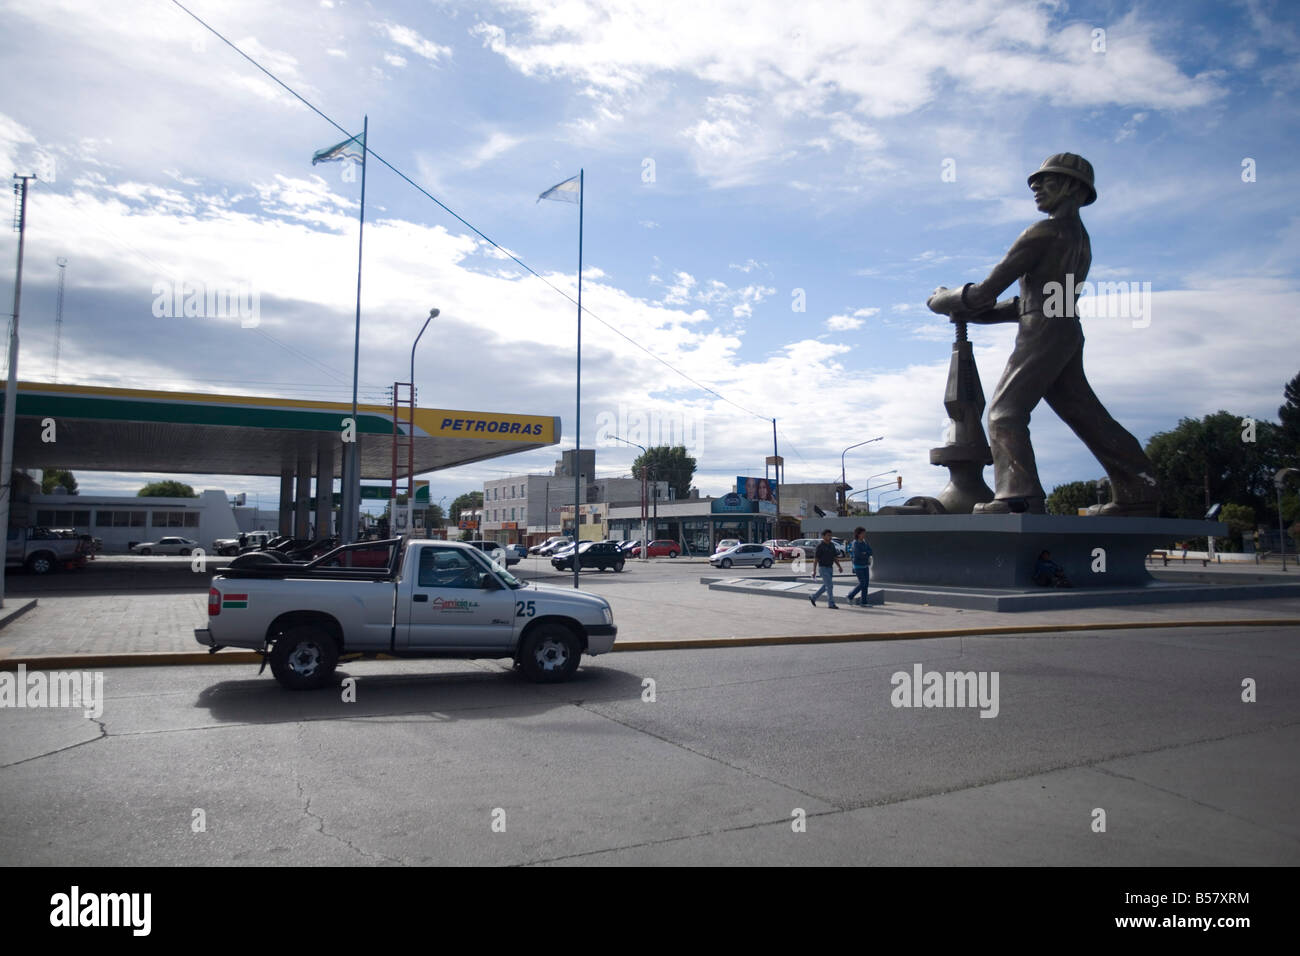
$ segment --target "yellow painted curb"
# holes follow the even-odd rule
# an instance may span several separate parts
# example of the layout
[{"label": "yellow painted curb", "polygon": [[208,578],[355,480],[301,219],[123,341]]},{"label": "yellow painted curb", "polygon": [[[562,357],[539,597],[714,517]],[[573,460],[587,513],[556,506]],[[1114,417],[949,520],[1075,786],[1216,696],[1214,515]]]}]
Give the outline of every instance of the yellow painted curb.
[{"label": "yellow painted curb", "polygon": [[[867,633],[725,638],[705,638],[664,641],[626,641],[615,643],[614,652],[630,652],[769,646],[828,644],[1018,634],[1062,633],[1107,630],[1129,630],[1206,627],[1300,626],[1300,618],[1268,619],[1108,622],[1090,624],[1012,625]],[[216,664],[261,664],[261,654],[250,651],[212,653],[200,652],[139,653],[10,657],[0,648],[0,670],[16,670],[20,663],[30,670],[78,669],[141,666],[186,666]],[[376,660],[410,660],[419,658],[396,658],[378,653]],[[344,654],[342,664],[359,658]]]},{"label": "yellow painted curb", "polygon": [[614,651],[628,652],[679,649],[699,649],[725,647],[747,647],[771,645],[803,645],[1015,634],[1059,633],[1104,630],[1128,630],[1187,627],[1252,626],[1300,626],[1300,618],[1269,619],[1115,622],[1105,622],[1090,624],[1012,625],[847,634],[691,639],[663,641],[620,641],[615,644]]}]

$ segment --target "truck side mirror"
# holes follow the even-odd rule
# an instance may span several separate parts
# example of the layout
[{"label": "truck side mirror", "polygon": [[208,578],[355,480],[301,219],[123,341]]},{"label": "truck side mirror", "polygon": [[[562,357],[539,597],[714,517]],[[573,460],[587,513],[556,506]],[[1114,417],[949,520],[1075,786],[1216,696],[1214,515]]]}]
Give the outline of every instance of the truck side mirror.
[{"label": "truck side mirror", "polygon": [[481,572],[479,580],[479,588],[484,590],[493,591],[501,589],[499,581],[491,574],[487,572]]}]

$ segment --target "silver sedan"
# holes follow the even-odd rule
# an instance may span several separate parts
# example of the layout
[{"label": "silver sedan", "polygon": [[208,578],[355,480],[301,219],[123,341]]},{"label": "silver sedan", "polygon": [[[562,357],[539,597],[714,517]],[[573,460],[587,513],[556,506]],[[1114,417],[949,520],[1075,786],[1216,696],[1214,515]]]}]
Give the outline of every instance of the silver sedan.
[{"label": "silver sedan", "polygon": [[708,559],[711,565],[725,569],[734,566],[753,566],[765,568],[772,568],[775,558],[774,552],[765,546],[757,544],[739,544],[714,554]]}]

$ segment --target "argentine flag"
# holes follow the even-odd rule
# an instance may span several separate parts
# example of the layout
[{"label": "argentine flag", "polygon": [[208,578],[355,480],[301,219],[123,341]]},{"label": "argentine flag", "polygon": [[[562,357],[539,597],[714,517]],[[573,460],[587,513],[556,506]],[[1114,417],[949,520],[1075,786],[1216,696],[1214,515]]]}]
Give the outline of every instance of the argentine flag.
[{"label": "argentine flag", "polygon": [[580,187],[579,176],[574,176],[539,194],[537,202],[546,199],[563,202],[578,203],[580,198]]},{"label": "argentine flag", "polygon": [[312,162],[313,166],[322,162],[346,160],[353,160],[357,162],[363,162],[365,149],[364,134],[359,134],[334,146],[317,151],[313,156]]}]

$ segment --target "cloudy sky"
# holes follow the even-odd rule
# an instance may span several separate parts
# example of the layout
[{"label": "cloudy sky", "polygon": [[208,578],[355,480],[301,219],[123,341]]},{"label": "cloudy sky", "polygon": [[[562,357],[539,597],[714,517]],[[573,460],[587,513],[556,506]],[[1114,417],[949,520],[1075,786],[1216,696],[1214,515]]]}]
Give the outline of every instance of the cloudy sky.
[{"label": "cloudy sky", "polygon": [[[1025,179],[1051,152],[1079,151],[1096,166],[1099,201],[1083,210],[1095,254],[1091,278],[1151,290],[1144,315],[1120,314],[1114,296],[1085,321],[1085,368],[1101,400],[1140,439],[1217,409],[1274,420],[1284,384],[1300,369],[1297,309],[1300,177],[1295,149],[1300,32],[1295,6],[1279,2],[1147,4],[920,0],[785,3],[652,0],[383,0],[191,0],[188,8],[351,133],[368,113],[371,149],[560,289],[573,294],[577,267],[577,208],[534,200],[544,188],[586,170],[582,445],[598,445],[598,473],[625,474],[636,450],[607,440],[611,422],[635,441],[684,440],[699,460],[698,486],[716,495],[738,474],[762,474],[775,418],[789,481],[834,480],[845,445],[884,435],[848,456],[849,483],[897,468],[910,494],[936,494],[947,473],[928,464],[928,449],[941,443],[951,327],[923,307],[933,287],[980,280],[1036,214]],[[350,400],[359,183],[347,163],[311,165],[312,153],[344,137],[170,0],[0,0],[6,30],[0,36],[0,169],[43,175],[31,196],[19,371],[24,380],[53,381],[56,258],[69,260],[58,382]],[[406,375],[411,341],[431,306],[443,313],[421,344],[416,377],[423,405],[559,415],[573,447],[575,307],[554,288],[522,269],[390,170],[372,162],[368,176],[360,381],[363,401]],[[154,316],[157,283],[246,287],[261,307],[255,329],[232,317]],[[1100,476],[1099,465],[1045,406],[1032,424],[1044,485]],[[557,448],[433,475],[435,501],[509,473],[549,471]],[[973,328],[984,392],[991,395],[1012,342],[1012,326]],[[275,498],[276,482],[194,475],[192,483]],[[134,491],[140,477],[79,473],[83,491]],[[13,263],[17,237],[5,232],[0,262]],[[0,297],[12,301],[12,268],[5,266]]]}]

